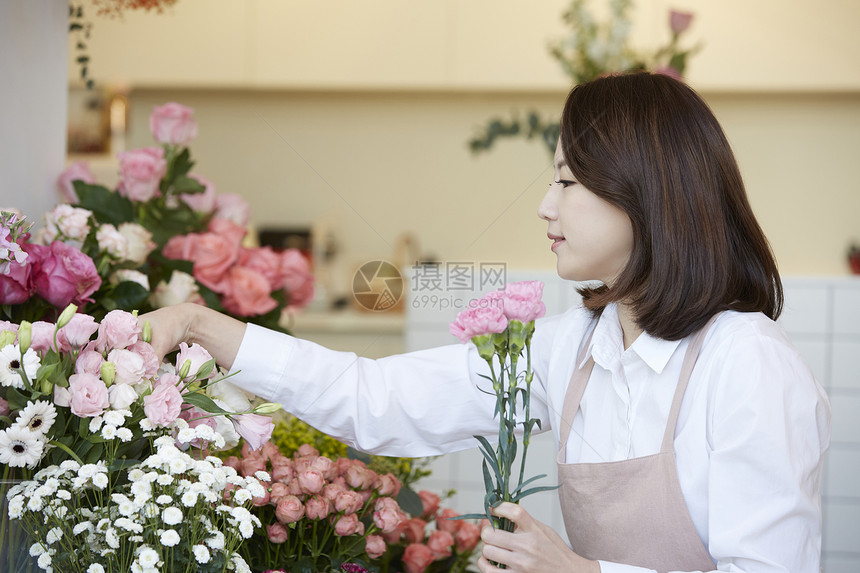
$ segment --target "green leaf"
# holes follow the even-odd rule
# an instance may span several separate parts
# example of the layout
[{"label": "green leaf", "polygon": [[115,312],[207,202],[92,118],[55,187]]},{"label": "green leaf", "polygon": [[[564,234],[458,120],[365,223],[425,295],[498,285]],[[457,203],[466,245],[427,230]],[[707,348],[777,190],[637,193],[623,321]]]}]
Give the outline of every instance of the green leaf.
[{"label": "green leaf", "polygon": [[70,23],[69,27],[69,31],[72,32],[78,30],[82,30],[83,26],[81,24],[77,23]]},{"label": "green leaf", "polygon": [[230,415],[235,414],[217,406],[213,400],[204,394],[197,392],[191,392],[183,395],[183,400],[188,403],[200,408],[209,413],[223,415]]},{"label": "green leaf", "polygon": [[417,493],[410,488],[402,487],[397,497],[397,502],[402,509],[413,516],[421,516],[423,512],[423,505],[421,500]]},{"label": "green leaf", "polygon": [[173,190],[174,193],[191,194],[203,193],[206,187],[197,180],[191,177],[184,175],[178,175],[174,181]]},{"label": "green leaf", "polygon": [[88,184],[77,179],[73,185],[79,200],[77,205],[93,212],[97,220],[101,223],[110,223],[116,225],[134,220],[134,210],[132,202],[126,198],[102,186]]},{"label": "green leaf", "polygon": [[555,486],[542,486],[529,489],[521,492],[513,497],[513,501],[517,502],[527,496],[536,493],[544,491],[550,491],[557,490],[561,485],[557,485]]},{"label": "green leaf", "polygon": [[75,60],[80,64],[87,64],[89,61],[89,57],[87,56],[80,56]]},{"label": "green leaf", "polygon": [[128,312],[135,310],[141,310],[145,304],[150,294],[148,290],[138,283],[131,281],[123,281],[118,284],[114,290],[112,299],[115,301],[116,307]]},{"label": "green leaf", "polygon": [[521,490],[524,487],[530,483],[539,479],[543,478],[547,476],[547,474],[542,474],[535,476],[525,481],[512,491],[514,494]]},{"label": "green leaf", "polygon": [[190,158],[190,150],[186,147],[175,158],[170,172],[176,181],[181,176],[185,176],[190,170],[193,167],[194,163]]},{"label": "green leaf", "polygon": [[26,407],[27,402],[27,398],[15,388],[9,387],[7,390],[6,397],[10,410],[19,410]]},{"label": "green leaf", "polygon": [[482,462],[482,470],[484,481],[485,491],[491,491],[495,489],[489,469],[488,464],[486,458]]},{"label": "green leaf", "polygon": [[213,370],[215,366],[215,360],[214,358],[201,365],[196,374],[197,379],[202,379],[206,378],[210,375]]}]

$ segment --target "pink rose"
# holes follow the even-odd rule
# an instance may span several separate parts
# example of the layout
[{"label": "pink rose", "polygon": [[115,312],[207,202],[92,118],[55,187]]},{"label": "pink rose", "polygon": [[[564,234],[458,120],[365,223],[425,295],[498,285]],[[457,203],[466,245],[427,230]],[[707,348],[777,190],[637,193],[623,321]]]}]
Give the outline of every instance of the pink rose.
[{"label": "pink rose", "polygon": [[144,412],[147,418],[155,425],[165,427],[174,422],[180,415],[182,403],[182,397],[176,385],[179,381],[178,376],[171,374],[163,374],[156,382],[152,393],[144,397]]},{"label": "pink rose", "polygon": [[694,14],[687,12],[683,12],[675,10],[670,10],[669,20],[670,18],[670,28],[674,35],[677,35],[683,32],[689,27],[694,16]]},{"label": "pink rose", "polygon": [[409,543],[423,542],[425,534],[425,530],[427,522],[420,518],[414,517],[406,521],[404,532],[404,538]]},{"label": "pink rose", "polygon": [[94,417],[102,414],[109,406],[108,390],[103,381],[94,374],[74,374],[69,377],[69,388],[70,398],[69,405],[72,413],[79,417]]},{"label": "pink rose", "polygon": [[244,226],[240,225],[229,219],[219,218],[217,216],[211,219],[207,227],[209,232],[222,236],[239,245],[245,237],[247,230]]},{"label": "pink rose", "polygon": [[250,208],[247,202],[238,194],[226,193],[218,195],[216,201],[216,212],[215,217],[223,219],[227,219],[243,227],[248,224],[250,212]]},{"label": "pink rose", "polygon": [[316,494],[322,491],[325,481],[321,473],[317,471],[309,469],[298,474],[299,483],[303,490],[305,492],[309,494]]},{"label": "pink rose", "polygon": [[67,203],[78,203],[78,198],[74,188],[73,182],[79,180],[89,184],[95,184],[96,180],[87,163],[82,161],[76,161],[69,165],[60,175],[57,180],[57,186],[61,199]]},{"label": "pink rose", "polygon": [[472,337],[503,332],[507,326],[507,320],[501,308],[497,304],[484,307],[468,308],[460,312],[450,326],[449,331],[463,342],[468,342]]},{"label": "pink rose", "polygon": [[310,469],[320,472],[327,481],[335,477],[337,471],[337,467],[332,460],[324,456],[317,456],[311,461]]},{"label": "pink rose", "polygon": [[86,373],[98,376],[100,372],[101,365],[104,361],[102,354],[92,350],[85,350],[79,354],[75,364],[75,373],[80,374]]},{"label": "pink rose", "polygon": [[342,537],[352,535],[354,534],[363,535],[364,531],[364,524],[360,521],[355,513],[344,515],[337,519],[335,526],[335,534]]},{"label": "pink rose", "polygon": [[[227,237],[211,233],[186,236],[189,242],[184,247],[190,256],[176,257],[193,261],[192,275],[205,286],[217,292],[223,292],[226,287],[226,273],[235,263],[238,257],[239,246]],[[168,251],[167,245],[164,251]]]},{"label": "pink rose", "polygon": [[435,493],[425,490],[418,491],[419,498],[421,499],[423,510],[422,516],[426,518],[432,515],[435,515],[439,508],[440,502],[440,497]]},{"label": "pink rose", "polygon": [[160,361],[152,345],[141,340],[128,346],[128,350],[140,355],[143,360],[145,377],[152,377],[156,375],[160,366]]},{"label": "pink rose", "polygon": [[91,211],[66,204],[59,204],[44,215],[46,237],[52,240],[60,238],[65,242],[73,245],[78,248],[82,247],[83,243],[90,231],[90,220],[93,214]]},{"label": "pink rose", "polygon": [[[309,444],[301,444],[296,452],[299,457],[316,457],[320,455],[318,450]],[[340,458],[345,459],[349,462],[348,458]]]},{"label": "pink rose", "polygon": [[338,483],[328,483],[323,487],[321,495],[333,503],[336,510],[338,511],[342,511],[342,508],[338,508],[336,501],[339,495],[346,491],[347,491],[344,486]]},{"label": "pink rose", "polygon": [[325,518],[330,514],[332,509],[331,502],[323,497],[315,495],[305,503],[305,512],[307,517],[312,520],[320,520]]},{"label": "pink rose", "polygon": [[378,488],[378,495],[385,496],[397,497],[402,485],[398,479],[393,474],[389,473],[384,475],[379,476],[380,480],[380,484]]},{"label": "pink rose", "polygon": [[434,560],[432,552],[426,545],[419,543],[412,543],[405,549],[402,560],[406,569],[406,573],[423,573]]},{"label": "pink rose", "polygon": [[190,207],[193,211],[206,214],[210,213],[215,209],[216,193],[215,186],[209,181],[202,176],[189,174],[190,178],[194,179],[204,187],[204,191],[199,193],[188,193],[179,195],[180,199]]},{"label": "pink rose", "polygon": [[254,269],[238,266],[228,270],[222,303],[227,312],[240,316],[252,316],[265,314],[277,307],[277,303],[270,295],[270,284],[266,277]]},{"label": "pink rose", "polygon": [[150,129],[155,140],[161,143],[184,146],[197,136],[198,130],[197,125],[193,117],[193,109],[174,102],[170,102],[160,106],[154,107],[149,119]]},{"label": "pink rose", "polygon": [[352,460],[353,463],[346,469],[344,477],[347,482],[352,488],[366,490],[372,488],[376,482],[378,478],[377,474],[368,468],[364,463],[359,460]]},{"label": "pink rose", "polygon": [[[176,359],[176,369],[179,373],[186,361],[190,361],[189,375],[194,377],[204,363],[212,360],[212,356],[203,347],[198,344],[194,343],[189,347],[187,343],[183,342],[179,345],[179,352]],[[211,378],[217,374],[214,368],[206,378]]]},{"label": "pink rose", "polygon": [[268,505],[270,501],[270,491],[266,488],[266,484],[262,484],[258,479],[258,484],[259,482],[262,487],[263,485],[264,493],[262,496],[256,496],[252,498],[252,502],[254,506],[258,507],[262,507]]},{"label": "pink rose", "polygon": [[119,348],[124,349],[138,342],[139,338],[142,333],[142,327],[139,325],[136,317],[130,313],[120,310],[114,310],[107,313],[100,323],[95,344],[96,349],[100,351]]},{"label": "pink rose", "polygon": [[271,483],[270,490],[270,503],[276,506],[285,496],[289,495],[289,493],[287,485],[281,482],[276,482]]},{"label": "pink rose", "polygon": [[[22,264],[14,261],[10,263],[6,274],[0,272],[0,304],[18,305],[26,302],[31,296],[33,289],[31,278],[32,270],[37,267],[33,265],[33,261],[29,259]],[[31,248],[36,246],[26,244],[22,247],[24,251],[29,253]]]},{"label": "pink rose", "polygon": [[438,560],[443,559],[452,555],[452,548],[455,541],[453,536],[450,532],[442,530],[437,530],[432,532],[427,542],[427,546],[432,552],[434,559]]},{"label": "pink rose", "polygon": [[382,537],[378,535],[367,535],[365,550],[370,559],[376,559],[382,556],[386,550],[386,545]]},{"label": "pink rose", "polygon": [[440,530],[447,531],[452,534],[455,534],[463,522],[459,520],[450,519],[461,515],[449,507],[438,512],[436,519],[436,527]]},{"label": "pink rose", "polygon": [[243,476],[252,476],[258,471],[266,471],[266,460],[260,456],[254,455],[249,456],[246,456],[241,459],[240,464],[241,472]]},{"label": "pink rose", "polygon": [[392,498],[381,498],[377,500],[373,516],[374,524],[384,533],[390,533],[394,531],[403,523],[407,520],[397,504]]},{"label": "pink rose", "polygon": [[334,505],[336,510],[347,514],[359,512],[363,505],[363,498],[356,492],[348,490],[343,490],[338,494],[334,500]]},{"label": "pink rose", "polygon": [[267,534],[269,541],[275,544],[284,543],[288,537],[288,529],[280,523],[276,522],[266,526]]},{"label": "pink rose", "polygon": [[288,307],[297,309],[305,306],[313,299],[315,278],[311,271],[307,258],[297,249],[287,249],[281,253],[281,273],[283,277],[283,287],[289,302]]},{"label": "pink rose", "polygon": [[144,378],[145,370],[143,357],[136,353],[129,350],[121,349],[114,349],[109,352],[106,360],[114,365],[116,374],[115,383],[134,385],[139,383]]},{"label": "pink rose", "polygon": [[262,448],[262,445],[270,439],[274,426],[270,417],[257,414],[243,414],[229,417],[236,431],[248,444],[252,450],[258,450]]},{"label": "pink rose", "polygon": [[226,466],[231,467],[239,472],[240,464],[240,459],[236,456],[229,456],[223,460],[223,465]]},{"label": "pink rose", "polygon": [[240,249],[238,260],[238,265],[251,269],[256,271],[266,278],[269,284],[269,291],[279,290],[284,285],[284,277],[282,273],[282,257],[270,247],[264,247],[251,249],[245,248]]},{"label": "pink rose", "polygon": [[159,187],[161,180],[166,175],[167,163],[164,157],[164,150],[159,147],[148,147],[140,149],[117,153],[120,163],[120,180],[117,191],[122,196],[134,201],[143,202],[161,194]]},{"label": "pink rose", "polygon": [[66,325],[60,329],[57,334],[60,347],[66,351],[73,349],[79,349],[89,342],[90,338],[98,329],[99,325],[92,316],[80,313],[76,313]]},{"label": "pink rose", "polygon": [[305,514],[305,508],[297,496],[291,495],[286,495],[281,498],[276,507],[275,514],[279,522],[285,525],[299,521]]},{"label": "pink rose", "polygon": [[32,322],[31,331],[31,348],[36,352],[40,353],[54,347],[53,338],[56,325],[52,323],[41,321]]},{"label": "pink rose", "polygon": [[90,297],[101,285],[101,279],[92,260],[78,249],[59,241],[55,241],[48,247],[28,244],[25,249],[38,263],[38,269],[32,277],[36,293],[55,307],[64,308],[70,303],[81,304],[93,301]]},{"label": "pink rose", "polygon": [[273,481],[279,481],[284,483],[288,483],[292,479],[294,478],[294,471],[291,465],[287,464],[277,464],[273,466],[272,477]]},{"label": "pink rose", "polygon": [[471,552],[477,545],[480,539],[481,530],[477,524],[470,522],[462,522],[462,523],[456,533],[455,539],[457,552],[460,553],[464,553]]}]

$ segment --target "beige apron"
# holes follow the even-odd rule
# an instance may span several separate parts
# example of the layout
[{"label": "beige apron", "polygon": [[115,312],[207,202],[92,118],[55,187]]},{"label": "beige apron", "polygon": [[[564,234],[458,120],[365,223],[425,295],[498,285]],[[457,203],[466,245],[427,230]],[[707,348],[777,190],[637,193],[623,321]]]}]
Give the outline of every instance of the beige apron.
[{"label": "beige apron", "polygon": [[[655,569],[661,573],[668,571],[712,571],[715,564],[697,533],[680,488],[673,445],[675,428],[685,390],[706,334],[716,316],[691,339],[685,355],[680,376],[670,411],[660,453],[616,462],[565,464],[565,452],[573,421],[594,365],[593,357],[573,374],[564,400],[558,457],[559,496],[566,529],[573,550],[583,557]],[[577,365],[582,362],[584,355],[577,357]],[[590,336],[583,351],[588,351]]]}]

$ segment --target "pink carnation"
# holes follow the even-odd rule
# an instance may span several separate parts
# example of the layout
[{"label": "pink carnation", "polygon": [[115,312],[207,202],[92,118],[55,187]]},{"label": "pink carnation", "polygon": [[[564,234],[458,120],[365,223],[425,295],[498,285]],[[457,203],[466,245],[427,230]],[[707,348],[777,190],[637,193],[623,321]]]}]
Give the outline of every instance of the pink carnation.
[{"label": "pink carnation", "polygon": [[467,342],[476,336],[503,332],[507,326],[507,319],[499,305],[490,305],[484,307],[468,308],[460,312],[450,326],[449,331],[463,342]]},{"label": "pink carnation", "polygon": [[496,301],[501,301],[504,314],[508,320],[517,320],[525,324],[545,315],[546,309],[544,304],[541,300],[544,284],[539,281],[522,281],[508,284],[503,290],[489,293],[484,298],[489,303],[485,306],[491,306]]}]

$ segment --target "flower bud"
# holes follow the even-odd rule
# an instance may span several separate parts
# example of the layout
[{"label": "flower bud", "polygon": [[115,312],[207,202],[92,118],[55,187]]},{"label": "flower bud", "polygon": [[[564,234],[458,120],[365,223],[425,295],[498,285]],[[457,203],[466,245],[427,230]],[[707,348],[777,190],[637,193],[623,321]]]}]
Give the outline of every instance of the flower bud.
[{"label": "flower bud", "polygon": [[76,312],[78,308],[75,304],[69,304],[63,311],[60,315],[56,323],[56,327],[57,329],[61,328],[65,326],[69,323]]},{"label": "flower bud", "polygon": [[524,348],[527,334],[526,326],[520,320],[510,320],[508,325],[509,335],[509,348],[512,356],[520,354]]},{"label": "flower bud", "polygon": [[150,343],[152,338],[152,328],[150,323],[148,320],[144,322],[142,329],[142,338],[145,343]]},{"label": "flower bud", "polygon": [[29,349],[31,344],[32,326],[30,322],[26,321],[22,321],[19,326],[18,331],[18,338],[20,350],[22,355]]},{"label": "flower bud", "polygon": [[0,350],[6,346],[14,343],[16,336],[15,332],[8,330],[3,330],[0,334]]},{"label": "flower bud", "polygon": [[254,413],[264,415],[269,415],[274,413],[282,409],[282,405],[278,403],[267,402],[258,406],[254,409]]},{"label": "flower bud", "polygon": [[484,360],[491,360],[495,353],[495,345],[493,341],[493,335],[489,334],[473,336],[471,340],[475,345],[480,355]]},{"label": "flower bud", "polygon": [[53,389],[53,385],[47,377],[40,382],[40,391],[44,394],[50,396]]},{"label": "flower bud", "polygon": [[181,380],[183,380],[188,376],[192,364],[190,359],[186,359],[181,368],[178,375]]},{"label": "flower bud", "polygon": [[116,378],[116,368],[114,364],[107,361],[103,361],[100,367],[100,374],[102,379],[107,387],[110,387],[114,382]]}]

